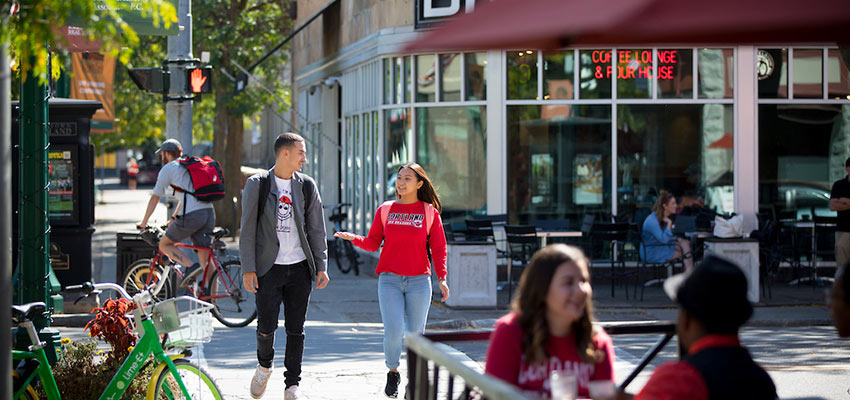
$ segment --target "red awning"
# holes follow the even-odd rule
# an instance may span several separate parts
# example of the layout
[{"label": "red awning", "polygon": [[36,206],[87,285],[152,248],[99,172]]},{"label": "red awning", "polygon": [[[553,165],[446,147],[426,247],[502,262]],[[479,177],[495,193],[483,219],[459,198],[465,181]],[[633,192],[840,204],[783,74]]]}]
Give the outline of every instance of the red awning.
[{"label": "red awning", "polygon": [[518,49],[531,48],[552,49],[572,45],[685,44],[845,42],[850,38],[850,0],[817,0],[810,2],[795,0],[723,0],[701,1],[666,0],[497,0],[492,2],[478,2],[474,12],[454,18],[426,33],[406,47],[406,51],[502,49]]}]

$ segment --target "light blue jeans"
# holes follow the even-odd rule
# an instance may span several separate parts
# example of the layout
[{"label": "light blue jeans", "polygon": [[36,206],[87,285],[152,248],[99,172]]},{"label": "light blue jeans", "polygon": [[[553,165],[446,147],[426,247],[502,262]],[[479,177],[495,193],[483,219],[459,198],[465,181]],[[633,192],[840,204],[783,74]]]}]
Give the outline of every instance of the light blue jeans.
[{"label": "light blue jeans", "polygon": [[424,333],[432,292],[430,275],[402,276],[391,273],[380,273],[378,281],[378,295],[384,330],[383,344],[385,356],[385,364],[391,370],[397,369],[399,365],[405,331],[410,332]]}]

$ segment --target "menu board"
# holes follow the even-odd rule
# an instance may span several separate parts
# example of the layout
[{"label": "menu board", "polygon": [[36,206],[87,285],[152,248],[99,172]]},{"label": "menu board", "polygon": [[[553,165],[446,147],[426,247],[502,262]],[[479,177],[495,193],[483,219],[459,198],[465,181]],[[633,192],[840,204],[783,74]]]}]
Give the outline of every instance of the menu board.
[{"label": "menu board", "polygon": [[51,223],[68,224],[76,224],[78,220],[77,198],[79,189],[76,169],[78,160],[76,146],[67,146],[51,145],[48,154],[48,175],[49,182],[48,201],[48,212]]}]

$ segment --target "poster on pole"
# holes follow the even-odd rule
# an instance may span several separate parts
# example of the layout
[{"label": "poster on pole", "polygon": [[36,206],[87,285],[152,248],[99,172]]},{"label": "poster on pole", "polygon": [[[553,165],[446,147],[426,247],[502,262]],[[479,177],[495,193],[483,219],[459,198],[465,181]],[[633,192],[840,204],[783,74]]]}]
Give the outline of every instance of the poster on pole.
[{"label": "poster on pole", "polygon": [[113,89],[115,66],[115,58],[95,53],[71,53],[72,65],[71,98],[78,99],[93,100],[101,102],[102,108],[98,109],[92,118],[91,133],[97,133],[114,132],[114,120]]}]

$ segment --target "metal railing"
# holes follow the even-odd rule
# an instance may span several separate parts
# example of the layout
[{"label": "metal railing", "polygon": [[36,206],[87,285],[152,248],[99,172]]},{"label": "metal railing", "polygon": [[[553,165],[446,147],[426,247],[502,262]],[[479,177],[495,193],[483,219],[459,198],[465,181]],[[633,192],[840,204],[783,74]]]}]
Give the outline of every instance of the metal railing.
[{"label": "metal railing", "polygon": [[[435,400],[439,398],[467,400],[476,399],[506,400],[511,399],[523,400],[532,398],[522,393],[518,388],[499,379],[479,372],[465,365],[439,348],[435,342],[478,341],[485,341],[489,340],[492,329],[465,331],[445,331],[429,332],[424,335],[407,334],[405,342],[407,348],[408,378],[408,389],[406,398],[410,400]],[[675,325],[670,322],[649,321],[651,322],[610,322],[597,324],[612,336],[639,334],[663,334],[645,353],[636,367],[620,385],[620,389],[624,390],[666,345],[675,335]],[[440,378],[443,373],[447,374],[445,378]]]}]

